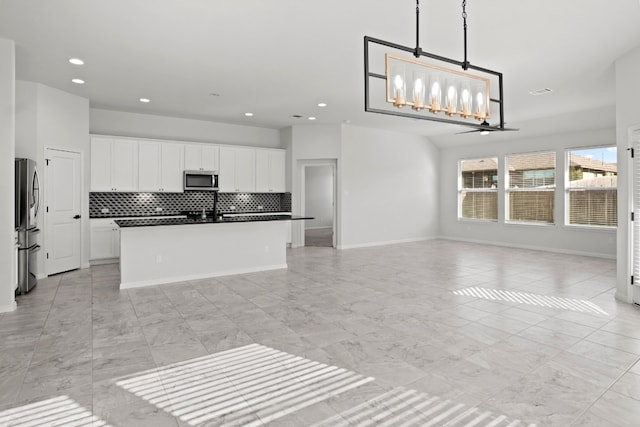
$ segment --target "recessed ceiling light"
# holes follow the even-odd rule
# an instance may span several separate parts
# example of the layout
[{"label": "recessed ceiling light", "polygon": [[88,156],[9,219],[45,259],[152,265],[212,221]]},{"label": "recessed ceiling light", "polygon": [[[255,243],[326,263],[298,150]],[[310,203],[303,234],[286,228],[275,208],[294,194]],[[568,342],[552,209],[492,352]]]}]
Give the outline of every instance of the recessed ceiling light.
[{"label": "recessed ceiling light", "polygon": [[76,84],[84,84],[85,82],[84,80],[76,78],[72,79],[72,82]]},{"label": "recessed ceiling light", "polygon": [[312,120],[310,121],[316,120],[316,117],[308,117],[308,120]]},{"label": "recessed ceiling light", "polygon": [[84,65],[84,61],[78,58],[70,58],[69,61],[71,64],[78,65]]},{"label": "recessed ceiling light", "polygon": [[150,101],[150,99],[146,98],[140,98],[139,101],[143,103],[149,103]]},{"label": "recessed ceiling light", "polygon": [[548,88],[542,88],[544,89],[533,90],[528,93],[532,94],[530,95],[537,96],[549,93],[553,91],[552,89]]},{"label": "recessed ceiling light", "polygon": [[244,116],[251,117],[254,115],[254,114],[250,112],[248,112],[244,114],[246,115]]},{"label": "recessed ceiling light", "polygon": [[322,102],[320,103],[318,103],[318,107],[326,107],[327,105],[326,103]]}]

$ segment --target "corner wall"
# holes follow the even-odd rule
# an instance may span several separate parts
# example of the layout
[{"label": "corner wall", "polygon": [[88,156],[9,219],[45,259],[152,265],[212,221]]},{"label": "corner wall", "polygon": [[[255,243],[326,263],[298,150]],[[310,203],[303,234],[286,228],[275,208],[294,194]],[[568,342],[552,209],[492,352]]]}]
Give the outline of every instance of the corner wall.
[{"label": "corner wall", "polygon": [[425,137],[388,131],[345,125],[342,129],[341,162],[341,183],[342,239],[340,248],[352,248],[421,240],[438,237],[438,210],[440,166],[438,149]]},{"label": "corner wall", "polygon": [[[440,224],[442,237],[457,240],[478,242],[509,246],[611,258],[616,257],[616,230],[592,229],[564,226],[564,166],[566,149],[615,144],[615,130],[611,128],[593,131],[556,134],[532,138],[517,139],[509,141],[491,142],[491,134],[480,144],[454,147],[441,149],[440,162],[441,169],[440,180]],[[500,176],[504,170],[504,158],[506,154],[551,151],[556,153],[557,170],[555,204],[555,225],[517,224],[508,224],[504,222],[505,215],[504,206],[505,194],[502,178],[499,182],[498,193],[498,222],[464,220],[458,220],[458,160],[486,157],[498,157]]]},{"label": "corner wall", "polygon": [[14,163],[15,153],[15,48],[13,40],[0,39],[0,313],[16,310],[16,305],[14,294],[14,287],[16,274],[15,255],[15,222],[14,218],[15,212],[15,167]]}]

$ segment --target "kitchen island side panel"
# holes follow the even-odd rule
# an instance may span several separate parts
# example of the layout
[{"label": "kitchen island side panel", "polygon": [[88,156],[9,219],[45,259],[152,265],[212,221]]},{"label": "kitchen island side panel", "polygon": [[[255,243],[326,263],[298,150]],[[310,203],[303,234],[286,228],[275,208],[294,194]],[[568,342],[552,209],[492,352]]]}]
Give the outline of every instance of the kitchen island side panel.
[{"label": "kitchen island side panel", "polygon": [[287,268],[286,259],[287,221],[268,221],[263,222],[196,224],[175,226],[121,227],[121,252],[120,261],[121,281],[120,288],[124,289],[228,275]]}]

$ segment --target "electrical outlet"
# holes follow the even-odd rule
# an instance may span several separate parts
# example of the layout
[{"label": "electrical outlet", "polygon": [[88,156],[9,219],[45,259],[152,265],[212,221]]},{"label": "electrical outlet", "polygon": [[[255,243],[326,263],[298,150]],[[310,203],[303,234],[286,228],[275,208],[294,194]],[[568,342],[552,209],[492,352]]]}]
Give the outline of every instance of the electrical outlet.
[{"label": "electrical outlet", "polygon": [[156,263],[158,264],[162,263],[162,255],[158,254],[157,256],[156,254]]}]

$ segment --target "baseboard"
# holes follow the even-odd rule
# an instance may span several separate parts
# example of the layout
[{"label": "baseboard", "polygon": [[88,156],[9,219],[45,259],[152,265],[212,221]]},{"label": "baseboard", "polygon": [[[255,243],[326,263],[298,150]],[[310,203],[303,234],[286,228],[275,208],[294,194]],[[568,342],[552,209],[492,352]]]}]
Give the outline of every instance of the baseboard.
[{"label": "baseboard", "polygon": [[120,289],[130,289],[163,284],[168,284],[182,282],[192,280],[198,280],[216,277],[259,272],[281,269],[287,269],[288,267],[286,263],[285,264],[266,266],[251,268],[232,270],[223,271],[212,274],[211,273],[194,275],[181,276],[143,281],[124,283],[120,283]]},{"label": "baseboard", "polygon": [[43,273],[39,273],[36,275],[36,279],[41,280],[39,279],[44,279],[48,277],[48,275]]},{"label": "baseboard", "polygon": [[102,259],[90,260],[89,266],[97,265],[101,265],[117,263],[119,262],[119,258],[110,258],[108,259]]},{"label": "baseboard", "polygon": [[615,260],[617,256],[608,254],[588,252],[546,247],[531,245],[514,244],[510,243],[498,242],[475,239],[469,239],[445,236],[441,236],[437,239],[472,243],[496,246],[540,251],[547,252],[571,255],[586,256],[598,258],[609,259]]},{"label": "baseboard", "polygon": [[17,308],[17,304],[15,300],[10,304],[8,305],[0,305],[0,313],[5,313],[15,311]]},{"label": "baseboard", "polygon": [[319,226],[317,227],[305,227],[305,230],[313,230],[328,229],[332,229],[332,226]]},{"label": "baseboard", "polygon": [[343,250],[347,249],[351,249],[371,247],[389,245],[396,244],[409,243],[422,241],[433,240],[437,237],[421,237],[419,238],[413,238],[396,240],[388,241],[370,242],[361,244],[347,245],[341,245],[337,246],[337,249]]}]

